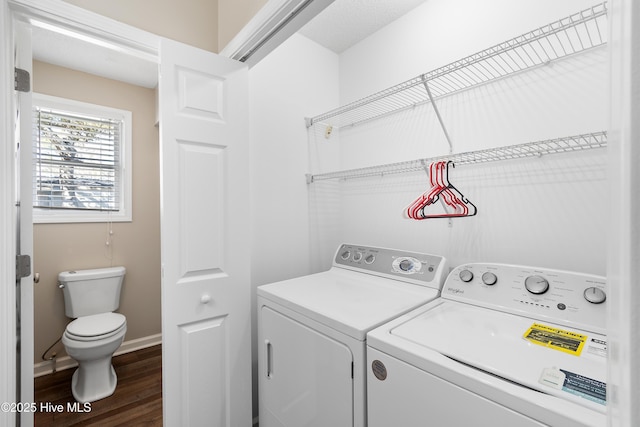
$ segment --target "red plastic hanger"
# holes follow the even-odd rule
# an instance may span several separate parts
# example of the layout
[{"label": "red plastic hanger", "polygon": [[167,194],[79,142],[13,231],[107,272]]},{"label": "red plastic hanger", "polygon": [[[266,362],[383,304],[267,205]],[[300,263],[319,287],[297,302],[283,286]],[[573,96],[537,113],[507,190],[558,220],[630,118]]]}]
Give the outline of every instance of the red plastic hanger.
[{"label": "red plastic hanger", "polygon": [[[420,220],[435,218],[446,218],[472,216],[477,214],[477,208],[458,190],[450,183],[448,175],[450,165],[455,167],[452,161],[440,161],[431,163],[429,167],[429,177],[431,189],[424,193],[413,201],[404,211],[404,216],[411,219]],[[432,205],[439,200],[444,208],[444,212],[432,213],[427,213],[427,208]]]}]

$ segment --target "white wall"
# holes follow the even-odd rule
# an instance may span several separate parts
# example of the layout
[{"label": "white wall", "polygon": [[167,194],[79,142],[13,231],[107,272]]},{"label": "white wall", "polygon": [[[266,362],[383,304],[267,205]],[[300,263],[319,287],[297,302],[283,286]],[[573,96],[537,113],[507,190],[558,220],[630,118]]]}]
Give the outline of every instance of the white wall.
[{"label": "white wall", "polygon": [[263,60],[250,70],[250,80],[252,137],[253,143],[251,155],[253,204],[251,208],[253,215],[252,231],[254,236],[252,268],[256,285],[306,274],[310,266],[309,243],[309,213],[305,175],[308,171],[308,150],[307,133],[304,118],[334,106],[338,101],[338,56],[299,35],[294,35]]},{"label": "white wall", "polygon": [[[336,55],[303,37],[294,35],[250,70],[250,94],[252,142],[251,165],[252,205],[246,207],[252,211],[252,233],[253,237],[251,265],[253,287],[311,273],[311,256],[309,238],[310,216],[305,175],[308,171],[307,133],[304,118],[334,106],[338,101],[338,59]],[[253,362],[254,380],[257,381],[257,351],[254,346]],[[253,342],[257,342],[257,329],[254,309],[253,318]],[[254,414],[257,414],[257,382],[254,386]],[[256,306],[254,291],[252,305]]]},{"label": "white wall", "polygon": [[[322,241],[312,241],[312,246],[322,248],[325,259],[329,259],[338,241],[409,249],[446,255],[453,266],[470,261],[491,261],[535,265],[604,275],[606,264],[606,214],[608,210],[606,178],[606,149],[582,153],[457,167],[451,171],[450,181],[478,207],[476,217],[454,219],[451,227],[447,220],[414,221],[402,218],[402,209],[429,187],[428,175],[422,173],[349,180],[341,182],[316,182],[310,186],[310,194],[316,194],[316,207],[334,206],[336,210],[329,215],[314,214],[319,220],[317,236],[324,236]],[[550,0],[507,1],[430,0],[412,12],[340,55],[340,104],[356,100],[594,5],[594,1],[578,0],[558,2]],[[606,47],[440,100],[438,104],[456,153],[604,130],[608,129],[607,86],[608,59]],[[345,169],[446,154],[448,147],[431,107],[427,105],[389,118],[334,132],[329,140],[310,132],[310,149],[317,155],[310,165],[314,173],[331,171],[329,147],[339,147],[339,167]]]},{"label": "white wall", "polygon": [[361,42],[342,54],[340,58],[340,95],[342,103],[350,102],[495,45],[597,4],[600,0],[482,0],[428,0],[422,5]]}]

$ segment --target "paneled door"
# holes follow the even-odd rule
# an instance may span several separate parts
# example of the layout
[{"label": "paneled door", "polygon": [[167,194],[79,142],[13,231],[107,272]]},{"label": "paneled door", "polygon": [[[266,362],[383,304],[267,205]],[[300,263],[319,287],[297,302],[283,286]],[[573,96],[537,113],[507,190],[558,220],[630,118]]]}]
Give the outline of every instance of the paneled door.
[{"label": "paneled door", "polygon": [[239,62],[167,39],[161,39],[160,51],[159,113],[161,182],[163,384],[164,426],[184,426],[251,427],[251,358],[249,246],[249,155],[248,68]]}]

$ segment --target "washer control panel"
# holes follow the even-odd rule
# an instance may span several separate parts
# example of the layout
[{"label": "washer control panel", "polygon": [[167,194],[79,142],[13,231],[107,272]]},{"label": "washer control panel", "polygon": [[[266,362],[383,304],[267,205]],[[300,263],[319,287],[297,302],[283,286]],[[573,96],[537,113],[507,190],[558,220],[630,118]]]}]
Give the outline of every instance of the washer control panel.
[{"label": "washer control panel", "polygon": [[342,244],[338,249],[334,258],[334,266],[358,271],[432,287],[440,288],[448,272],[446,259],[442,256],[384,248]]},{"label": "washer control panel", "polygon": [[485,263],[473,263],[459,266],[452,270],[445,282],[442,293],[443,298],[459,301],[535,318],[543,318],[556,323],[579,327],[596,332],[605,333],[607,286],[605,277],[566,271],[513,265]]}]

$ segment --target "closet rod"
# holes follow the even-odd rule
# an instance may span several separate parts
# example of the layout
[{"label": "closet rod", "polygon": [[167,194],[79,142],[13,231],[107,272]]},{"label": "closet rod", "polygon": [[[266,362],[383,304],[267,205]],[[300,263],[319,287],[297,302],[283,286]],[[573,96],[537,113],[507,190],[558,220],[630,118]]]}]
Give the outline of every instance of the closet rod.
[{"label": "closet rod", "polygon": [[429,102],[423,83],[427,81],[435,99],[446,96],[506,77],[563,58],[606,44],[606,36],[607,4],[604,2],[464,58],[369,96],[317,116],[305,119],[308,128],[320,124],[337,128],[355,125],[383,117]]},{"label": "closet rod", "polygon": [[607,135],[606,131],[596,132],[559,138],[480,150],[420,159],[328,173],[318,174],[307,174],[307,184],[318,181],[336,179],[349,179],[405,173],[419,171],[423,171],[426,166],[435,161],[449,160],[454,162],[456,166],[469,164],[508,160],[571,152],[607,147]]}]

